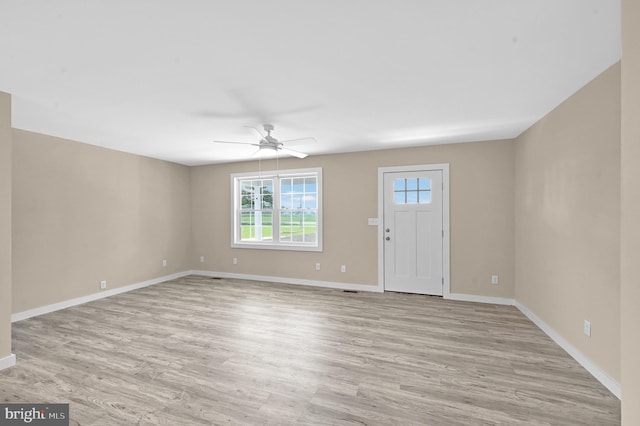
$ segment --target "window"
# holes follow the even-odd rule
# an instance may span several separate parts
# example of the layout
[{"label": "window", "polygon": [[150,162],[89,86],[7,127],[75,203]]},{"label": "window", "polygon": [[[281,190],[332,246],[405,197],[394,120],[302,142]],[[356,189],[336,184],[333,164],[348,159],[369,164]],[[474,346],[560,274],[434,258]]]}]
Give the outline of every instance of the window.
[{"label": "window", "polygon": [[232,185],[232,247],[241,248],[258,248],[292,250],[322,251],[322,169],[287,170],[276,172],[244,173],[231,175]]},{"label": "window", "polygon": [[395,204],[427,204],[431,203],[431,179],[427,178],[411,178],[407,179],[403,178],[394,179],[394,200]]}]

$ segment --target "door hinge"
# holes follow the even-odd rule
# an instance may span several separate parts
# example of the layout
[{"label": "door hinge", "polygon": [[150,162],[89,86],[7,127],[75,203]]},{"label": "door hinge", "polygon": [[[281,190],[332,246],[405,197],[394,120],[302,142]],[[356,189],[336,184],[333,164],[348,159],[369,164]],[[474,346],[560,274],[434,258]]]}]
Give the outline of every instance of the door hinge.
[{"label": "door hinge", "polygon": [[442,284],[444,287],[444,277],[442,277]]},{"label": "door hinge", "polygon": [[442,238],[444,238],[444,230],[442,230]]}]

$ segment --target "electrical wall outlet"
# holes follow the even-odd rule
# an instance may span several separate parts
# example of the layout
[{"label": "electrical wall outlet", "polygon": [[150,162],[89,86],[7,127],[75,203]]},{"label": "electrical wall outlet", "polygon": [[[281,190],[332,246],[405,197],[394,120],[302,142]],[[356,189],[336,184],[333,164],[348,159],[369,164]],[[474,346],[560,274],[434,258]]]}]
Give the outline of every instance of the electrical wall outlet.
[{"label": "electrical wall outlet", "polygon": [[106,289],[107,287],[107,281],[105,280],[101,280],[100,283],[100,289]]},{"label": "electrical wall outlet", "polygon": [[204,263],[205,259],[205,258],[204,256],[200,256],[200,263]]},{"label": "electrical wall outlet", "polygon": [[162,266],[165,267],[167,266],[167,261],[165,258],[162,262]]},{"label": "electrical wall outlet", "polygon": [[316,263],[315,265],[315,269],[316,271],[320,271],[321,267],[321,264],[320,263]]},{"label": "electrical wall outlet", "polygon": [[237,265],[238,263],[238,259],[237,257],[233,257],[232,261],[233,265]]},{"label": "electrical wall outlet", "polygon": [[341,265],[341,272],[344,273],[346,272],[346,265]]},{"label": "electrical wall outlet", "polygon": [[589,321],[588,320],[584,320],[584,334],[589,337],[591,337],[591,325]]},{"label": "electrical wall outlet", "polygon": [[492,275],[491,279],[491,283],[495,285],[499,284],[499,276],[497,275]]}]

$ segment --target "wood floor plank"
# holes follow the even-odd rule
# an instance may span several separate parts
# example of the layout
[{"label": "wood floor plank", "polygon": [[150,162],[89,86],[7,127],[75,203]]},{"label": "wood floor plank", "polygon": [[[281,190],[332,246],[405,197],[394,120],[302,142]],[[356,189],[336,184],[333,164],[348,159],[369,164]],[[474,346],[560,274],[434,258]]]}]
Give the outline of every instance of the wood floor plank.
[{"label": "wood floor plank", "polygon": [[392,425],[620,425],[620,401],[515,308],[446,300],[426,296],[391,293],[348,293],[337,290],[259,282],[190,276],[22,321],[13,324],[13,349],[19,364],[0,373],[0,402],[70,402],[72,425],[213,425],[221,424]]}]

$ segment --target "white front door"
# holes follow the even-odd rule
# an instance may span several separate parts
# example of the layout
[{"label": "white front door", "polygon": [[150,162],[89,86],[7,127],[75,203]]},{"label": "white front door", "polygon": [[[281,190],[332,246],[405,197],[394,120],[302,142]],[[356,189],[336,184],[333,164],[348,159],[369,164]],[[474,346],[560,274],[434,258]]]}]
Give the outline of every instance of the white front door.
[{"label": "white front door", "polygon": [[384,256],[384,290],[391,291],[436,295],[443,295],[443,173],[441,169],[427,171],[385,172],[383,182],[384,213],[383,220]]}]

